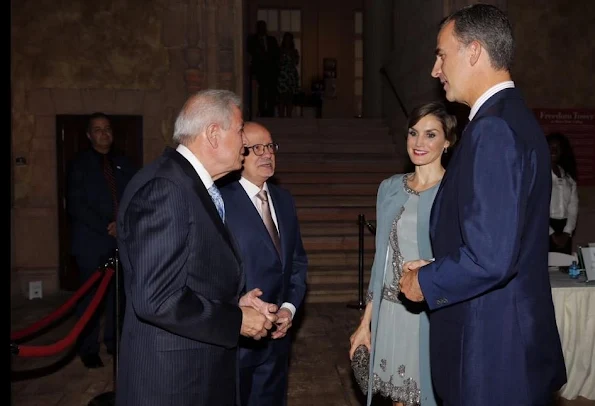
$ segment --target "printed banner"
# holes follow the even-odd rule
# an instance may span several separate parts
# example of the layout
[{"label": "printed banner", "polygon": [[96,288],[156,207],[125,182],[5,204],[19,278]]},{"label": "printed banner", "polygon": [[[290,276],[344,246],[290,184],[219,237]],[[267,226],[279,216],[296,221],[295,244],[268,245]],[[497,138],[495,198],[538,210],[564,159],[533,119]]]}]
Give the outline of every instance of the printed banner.
[{"label": "printed banner", "polygon": [[569,140],[573,149],[577,164],[578,185],[586,185],[595,186],[595,109],[544,109],[538,108],[533,110],[546,135],[553,132],[559,132],[565,135]]}]

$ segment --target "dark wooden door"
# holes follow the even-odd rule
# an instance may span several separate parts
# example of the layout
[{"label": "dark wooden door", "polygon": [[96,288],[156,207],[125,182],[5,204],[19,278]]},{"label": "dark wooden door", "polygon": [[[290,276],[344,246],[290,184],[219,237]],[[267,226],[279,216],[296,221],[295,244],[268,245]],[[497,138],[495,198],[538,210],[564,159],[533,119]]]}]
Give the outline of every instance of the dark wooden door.
[{"label": "dark wooden door", "polygon": [[[59,277],[61,289],[73,291],[80,286],[78,271],[74,258],[71,254],[71,241],[70,222],[66,208],[67,167],[69,162],[80,151],[90,147],[90,143],[86,135],[88,115],[56,115],[57,162],[57,182],[59,203],[58,208],[59,240]],[[137,168],[141,168],[143,161],[142,138],[143,129],[142,122],[142,116],[132,115],[115,115],[110,116],[114,139],[113,148],[128,157]]]}]

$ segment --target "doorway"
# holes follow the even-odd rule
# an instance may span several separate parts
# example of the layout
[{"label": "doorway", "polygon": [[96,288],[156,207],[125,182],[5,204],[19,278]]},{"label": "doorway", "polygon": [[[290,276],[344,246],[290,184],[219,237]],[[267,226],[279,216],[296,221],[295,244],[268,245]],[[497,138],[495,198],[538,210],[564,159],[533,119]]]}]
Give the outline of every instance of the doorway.
[{"label": "doorway", "polygon": [[[90,143],[86,135],[86,129],[89,115],[56,115],[57,160],[58,214],[59,238],[59,274],[60,290],[74,291],[80,287],[79,273],[76,262],[71,254],[71,234],[69,217],[66,210],[67,174],[68,163],[81,151],[90,147]],[[138,169],[143,165],[143,142],[142,138],[143,128],[142,116],[136,115],[109,115],[114,136],[113,149],[128,157]]]}]

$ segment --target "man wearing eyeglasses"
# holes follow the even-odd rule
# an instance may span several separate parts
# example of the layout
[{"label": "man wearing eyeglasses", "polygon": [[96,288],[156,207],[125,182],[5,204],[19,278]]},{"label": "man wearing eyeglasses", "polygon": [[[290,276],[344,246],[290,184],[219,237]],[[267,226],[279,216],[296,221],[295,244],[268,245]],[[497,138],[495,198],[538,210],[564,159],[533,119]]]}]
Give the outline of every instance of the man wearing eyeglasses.
[{"label": "man wearing eyeglasses", "polygon": [[[116,212],[124,189],[136,170],[130,159],[113,150],[114,136],[110,119],[105,113],[97,112],[89,116],[86,132],[86,136],[90,142],[90,148],[83,150],[69,163],[67,193],[67,208],[70,219],[72,242],[71,251],[75,258],[78,268],[81,287],[113,254],[117,248],[116,233]],[[84,365],[91,369],[105,366],[99,355],[100,349],[99,337],[102,311],[98,311],[88,322],[78,338],[77,351]],[[112,282],[103,302],[105,309],[104,343],[109,355],[115,352],[115,319],[114,315],[115,295],[114,283]],[[79,318],[83,315],[95,293],[93,288],[77,303],[77,314]]]},{"label": "man wearing eyeglasses", "polygon": [[275,171],[275,161],[278,144],[273,142],[270,132],[259,123],[245,123],[246,154],[240,179],[227,184],[221,188],[227,215],[227,224],[240,248],[246,279],[246,291],[257,287],[263,291],[262,300],[279,306],[276,328],[268,337],[257,342],[253,340],[240,340],[240,389],[242,406],[284,406],[287,402],[287,384],[291,339],[288,333],[295,315],[302,303],[306,289],[307,258],[303,245],[294,200],[288,191],[269,182]]}]

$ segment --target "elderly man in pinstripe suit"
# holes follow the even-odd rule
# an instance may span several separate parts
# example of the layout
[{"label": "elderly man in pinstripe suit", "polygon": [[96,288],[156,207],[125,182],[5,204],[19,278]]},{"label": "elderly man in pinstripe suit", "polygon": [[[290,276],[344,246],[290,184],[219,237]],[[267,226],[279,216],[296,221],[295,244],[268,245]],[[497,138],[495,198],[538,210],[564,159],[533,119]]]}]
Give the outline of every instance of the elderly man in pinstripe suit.
[{"label": "elderly man in pinstripe suit", "polygon": [[173,139],[178,145],[176,149],[167,148],[163,155],[141,170],[130,182],[121,201],[117,224],[121,259],[123,264],[125,292],[128,298],[123,328],[116,401],[117,406],[207,405],[212,406],[236,405],[238,398],[238,359],[237,346],[240,335],[257,339],[263,338],[276,320],[277,305],[262,302],[258,297],[263,293],[257,288],[242,296],[245,281],[239,254],[225,224],[225,207],[213,180],[241,167],[244,150],[243,124],[239,98],[231,92],[222,90],[206,90],[191,96],[182,109],[175,123]]}]

